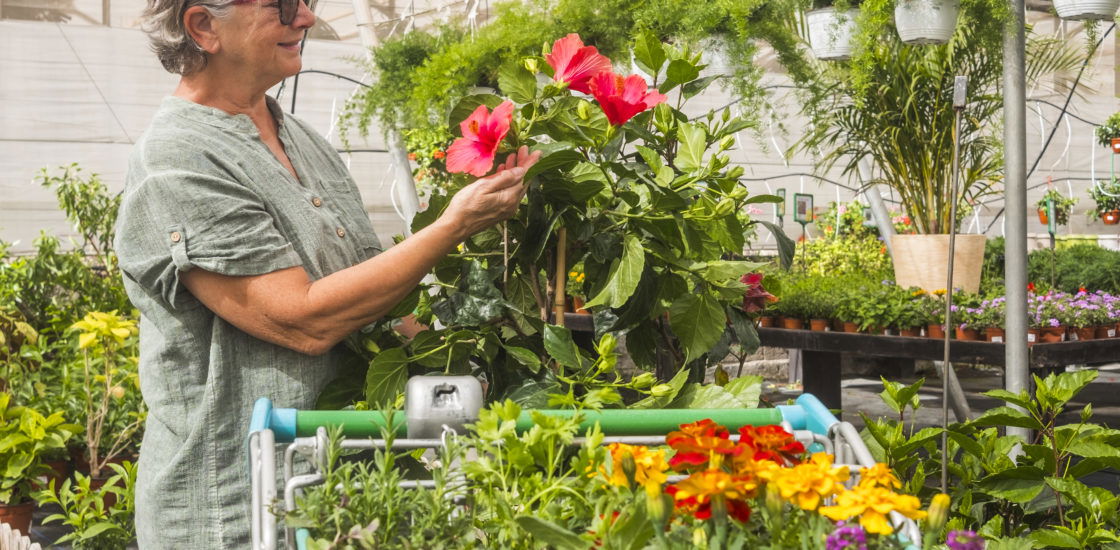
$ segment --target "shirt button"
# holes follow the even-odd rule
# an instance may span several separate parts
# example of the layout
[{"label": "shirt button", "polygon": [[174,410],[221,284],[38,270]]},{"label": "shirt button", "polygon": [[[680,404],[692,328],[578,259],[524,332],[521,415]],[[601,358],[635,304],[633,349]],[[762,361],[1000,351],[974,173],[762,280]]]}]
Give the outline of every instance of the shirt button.
[{"label": "shirt button", "polygon": [[336,233],[340,238],[345,237],[346,233],[345,229],[341,227],[340,227],[336,229]]},{"label": "shirt button", "polygon": [[177,243],[181,241],[181,236],[180,232],[176,231],[175,231],[170,234],[170,237],[171,241]]},{"label": "shirt button", "polygon": [[322,204],[322,199],[318,197],[314,197],[311,199],[311,203],[316,207],[320,207]]}]

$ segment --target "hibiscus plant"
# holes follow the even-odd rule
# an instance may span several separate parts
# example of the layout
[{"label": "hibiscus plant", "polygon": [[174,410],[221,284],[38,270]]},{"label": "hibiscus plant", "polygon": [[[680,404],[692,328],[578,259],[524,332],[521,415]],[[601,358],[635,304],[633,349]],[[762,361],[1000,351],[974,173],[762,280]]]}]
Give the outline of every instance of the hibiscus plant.
[{"label": "hibiscus plant", "polygon": [[[596,336],[624,333],[628,352],[638,366],[655,370],[665,381],[690,364],[698,373],[707,363],[721,359],[732,342],[758,346],[753,324],[741,307],[747,286],[739,279],[759,265],[740,260],[746,234],[756,222],[746,214],[747,204],[778,201],[774,195],[751,196],[739,181],[743,168],[730,165],[726,152],[749,122],[725,109],[689,116],[683,111],[686,101],[704,91],[716,77],[700,77],[700,54],[663,43],[648,33],[634,43],[634,61],[643,73],[617,74],[611,61],[573,33],[553,43],[544,53],[501,68],[498,81],[503,95],[483,94],[464,97],[448,116],[449,127],[459,132],[447,152],[446,166],[452,177],[447,189],[433,192],[428,209],[414,218],[414,232],[435,220],[457,189],[494,171],[494,164],[522,145],[542,152],[541,160],[526,173],[527,196],[514,219],[472,237],[435,268],[432,282],[397,309],[415,311],[421,321],[434,326],[406,344],[377,331],[359,349],[372,352],[365,394],[370,403],[382,403],[396,395],[409,375],[432,369],[485,376],[491,398],[511,397],[524,404],[543,404],[545,396],[578,379],[572,399],[593,394],[604,403],[620,402],[618,375],[575,344],[582,336],[571,332],[553,310],[571,266],[581,264]],[[632,388],[649,394],[649,386]]]}]

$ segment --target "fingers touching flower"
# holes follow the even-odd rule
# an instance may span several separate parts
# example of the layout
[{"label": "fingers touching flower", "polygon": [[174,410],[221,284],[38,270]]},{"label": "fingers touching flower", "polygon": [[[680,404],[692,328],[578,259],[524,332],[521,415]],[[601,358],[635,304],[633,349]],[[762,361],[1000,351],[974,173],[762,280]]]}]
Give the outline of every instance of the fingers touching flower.
[{"label": "fingers touching flower", "polygon": [[514,104],[508,100],[495,107],[492,114],[485,105],[481,105],[466,119],[459,124],[463,137],[456,139],[447,151],[447,170],[453,173],[468,173],[478,177],[486,176],[490,171],[500,144],[510,129]]},{"label": "fingers touching flower", "polygon": [[570,89],[585,93],[591,93],[588,84],[592,77],[599,73],[611,71],[612,65],[610,59],[598,53],[597,47],[584,45],[578,34],[572,33],[558,40],[553,44],[551,53],[544,57],[554,71],[554,80],[558,82],[566,82]]},{"label": "fingers touching flower", "polygon": [[659,93],[655,90],[648,92],[646,82],[640,75],[631,75],[625,78],[610,71],[596,74],[590,81],[589,85],[591,94],[595,97],[610,123],[615,126],[621,126],[636,115],[667,100],[667,96]]}]

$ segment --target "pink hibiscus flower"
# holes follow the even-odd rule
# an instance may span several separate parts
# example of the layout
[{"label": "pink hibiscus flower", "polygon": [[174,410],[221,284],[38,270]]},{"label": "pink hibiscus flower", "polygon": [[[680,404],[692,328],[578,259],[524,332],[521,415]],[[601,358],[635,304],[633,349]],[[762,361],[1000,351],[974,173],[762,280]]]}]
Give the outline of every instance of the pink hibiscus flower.
[{"label": "pink hibiscus flower", "polygon": [[495,107],[492,114],[485,105],[479,105],[469,117],[459,124],[463,137],[456,139],[447,151],[446,164],[448,171],[454,173],[468,173],[481,178],[489,173],[493,165],[497,150],[510,128],[514,104],[508,100]]},{"label": "pink hibiscus flower", "polygon": [[547,62],[553,68],[555,81],[568,83],[569,88],[584,93],[590,93],[588,82],[595,74],[612,70],[611,60],[598,53],[597,47],[584,45],[578,34],[572,33],[558,40],[553,44],[551,53],[545,56]]},{"label": "pink hibiscus flower", "polygon": [[612,72],[603,72],[594,76],[589,83],[591,93],[599,103],[610,123],[615,126],[621,126],[634,116],[667,100],[666,96],[655,91],[648,91],[646,81],[640,75],[631,75],[625,78]]}]

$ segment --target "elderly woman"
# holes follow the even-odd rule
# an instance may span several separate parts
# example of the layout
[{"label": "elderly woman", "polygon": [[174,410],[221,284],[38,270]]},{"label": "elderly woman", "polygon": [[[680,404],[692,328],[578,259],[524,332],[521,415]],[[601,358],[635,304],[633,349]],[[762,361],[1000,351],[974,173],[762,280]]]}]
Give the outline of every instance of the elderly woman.
[{"label": "elderly woman", "polygon": [[382,317],[410,292],[435,263],[467,237],[513,215],[524,193],[521,178],[538,157],[522,149],[498,166],[496,173],[462,189],[436,223],[382,252],[355,185],[334,149],[304,122],[285,114],[265,91],[301,69],[300,41],[316,19],[303,0],[148,0],[147,25],[153,47],[166,69],[182,77],[172,96],[166,98],[130,158],[116,244],[128,294],[141,313],[140,381],[149,412],[140,458],[137,488],[137,529],[141,549],[241,549],[249,544],[248,474],[244,441],[253,400],[266,395],[279,407],[311,408],[320,390],[339,373],[336,346],[346,335]]}]

